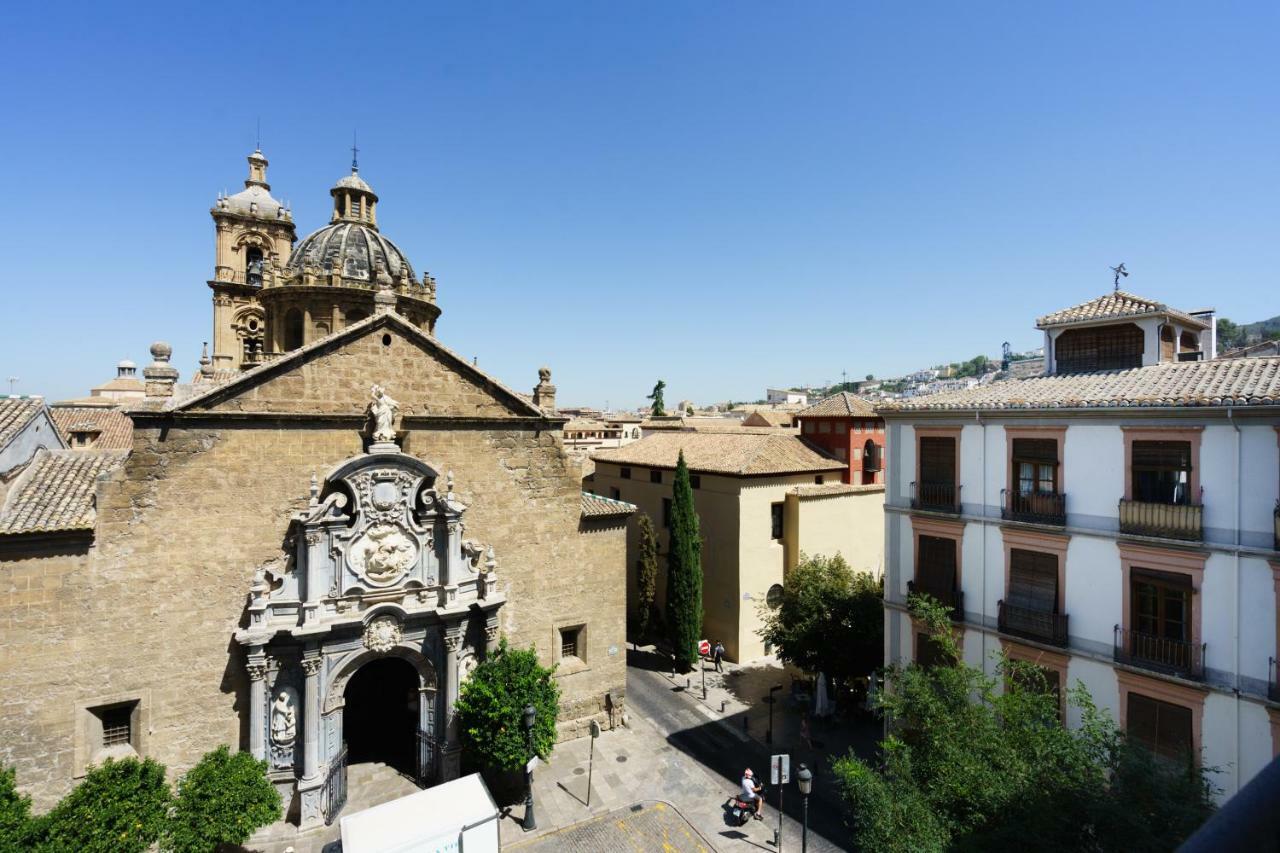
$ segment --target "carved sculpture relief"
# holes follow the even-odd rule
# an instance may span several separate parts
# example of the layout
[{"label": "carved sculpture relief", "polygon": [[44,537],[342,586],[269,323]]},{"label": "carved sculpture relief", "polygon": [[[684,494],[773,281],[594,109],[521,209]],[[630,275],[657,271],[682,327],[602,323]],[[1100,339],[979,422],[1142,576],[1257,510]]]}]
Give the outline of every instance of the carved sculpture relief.
[{"label": "carved sculpture relief", "polygon": [[394,442],[396,437],[394,426],[394,419],[400,408],[400,404],[386,393],[382,386],[375,384],[371,389],[372,399],[367,409],[372,420],[372,428],[371,437],[373,441],[381,443]]},{"label": "carved sculpture relief", "polygon": [[368,528],[353,543],[348,553],[348,561],[352,568],[373,586],[386,586],[394,583],[402,577],[416,561],[418,549],[413,540],[403,528],[389,524],[377,524]]},{"label": "carved sculpture relief", "polygon": [[386,653],[400,643],[402,638],[402,628],[399,621],[392,615],[381,615],[372,620],[366,627],[363,640],[366,647],[375,652]]},{"label": "carved sculpture relief", "polygon": [[271,762],[273,766],[284,767],[292,765],[297,737],[297,704],[295,692],[292,687],[280,687],[270,709],[270,740]]}]

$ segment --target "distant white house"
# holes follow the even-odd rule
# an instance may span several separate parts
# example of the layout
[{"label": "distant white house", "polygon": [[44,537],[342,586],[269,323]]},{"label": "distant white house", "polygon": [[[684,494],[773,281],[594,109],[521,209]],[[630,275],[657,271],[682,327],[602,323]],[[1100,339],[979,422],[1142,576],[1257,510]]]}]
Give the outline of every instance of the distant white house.
[{"label": "distant white house", "polygon": [[771,388],[766,390],[766,398],[768,403],[772,405],[791,405],[808,406],[808,396],[806,392],[792,389],[773,389]]}]

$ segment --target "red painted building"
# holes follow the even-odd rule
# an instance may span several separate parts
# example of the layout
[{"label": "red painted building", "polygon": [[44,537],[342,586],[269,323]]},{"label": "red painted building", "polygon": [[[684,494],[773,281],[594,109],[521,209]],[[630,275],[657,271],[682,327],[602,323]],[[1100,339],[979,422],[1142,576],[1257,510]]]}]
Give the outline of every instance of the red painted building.
[{"label": "red painted building", "polygon": [[841,392],[826,398],[798,413],[796,418],[800,425],[802,438],[846,463],[847,467],[842,476],[843,482],[858,485],[884,482],[884,446],[885,440],[884,421],[877,415],[869,402],[848,392]]}]

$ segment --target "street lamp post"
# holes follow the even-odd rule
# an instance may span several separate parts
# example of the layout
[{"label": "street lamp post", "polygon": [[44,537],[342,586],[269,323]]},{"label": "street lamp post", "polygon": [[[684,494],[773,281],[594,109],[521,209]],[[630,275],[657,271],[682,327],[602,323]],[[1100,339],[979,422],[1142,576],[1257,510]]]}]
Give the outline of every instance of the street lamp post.
[{"label": "street lamp post", "polygon": [[774,694],[782,689],[782,685],[778,684],[770,687],[766,701],[769,703],[769,719],[768,730],[766,734],[766,744],[772,744],[773,740],[773,707],[776,701]]},{"label": "street lamp post", "polygon": [[536,708],[530,703],[524,708],[522,721],[527,735],[530,758],[526,765],[526,783],[527,791],[525,801],[525,810],[522,825],[522,829],[526,831],[536,830],[536,824],[532,786],[533,782],[533,762],[535,757],[533,732],[536,715]]},{"label": "street lamp post", "polygon": [[808,799],[812,789],[813,775],[803,762],[799,767],[797,774],[798,787],[803,799],[802,849],[802,853],[807,853],[807,829]]}]

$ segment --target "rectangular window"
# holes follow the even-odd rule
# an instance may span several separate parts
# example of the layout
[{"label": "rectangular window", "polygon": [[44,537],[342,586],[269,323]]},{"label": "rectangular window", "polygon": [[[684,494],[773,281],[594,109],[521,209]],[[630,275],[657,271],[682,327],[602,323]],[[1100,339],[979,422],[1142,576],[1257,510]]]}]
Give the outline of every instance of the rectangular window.
[{"label": "rectangular window", "polygon": [[663,527],[669,530],[671,526],[672,510],[672,499],[664,497],[662,506],[663,518]]},{"label": "rectangular window", "polygon": [[611,489],[611,498],[615,500],[621,500],[621,493],[619,489],[615,487]]},{"label": "rectangular window", "polygon": [[1136,441],[1132,441],[1131,471],[1133,499],[1137,501],[1170,504],[1191,504],[1194,496],[1190,495],[1191,445],[1188,441]]},{"label": "rectangular window", "polygon": [[101,710],[98,715],[102,725],[102,748],[110,748],[115,746],[131,744],[132,738],[132,706],[127,705]]},{"label": "rectangular window", "polygon": [[1129,737],[1148,748],[1157,756],[1175,760],[1183,758],[1193,749],[1192,711],[1188,708],[1130,692],[1128,696],[1126,729]]},{"label": "rectangular window", "polygon": [[783,539],[784,533],[784,503],[773,503],[771,506],[771,537],[775,540],[779,540]]},{"label": "rectangular window", "polygon": [[815,484],[820,485],[824,483],[824,475],[816,475],[814,479]]},{"label": "rectangular window", "polygon": [[837,422],[835,426],[835,430],[837,434],[845,434],[847,430],[847,425],[843,422]]},{"label": "rectangular window", "polygon": [[830,422],[824,420],[819,422],[819,433],[831,433],[831,426]]},{"label": "rectangular window", "polygon": [[916,584],[917,592],[928,594],[946,603],[952,601],[956,585],[956,570],[957,566],[956,541],[948,538],[920,535],[918,543],[918,563],[916,569]]},{"label": "rectangular window", "polygon": [[660,484],[662,483],[662,471],[658,469],[650,469],[649,476],[650,482]]},{"label": "rectangular window", "polygon": [[920,442],[920,476],[924,484],[953,486],[955,482],[955,463],[956,441],[954,437],[921,437]]},{"label": "rectangular window", "polygon": [[690,474],[690,480],[691,488],[696,489],[700,489],[700,476],[696,474]]},{"label": "rectangular window", "polygon": [[1015,549],[1010,550],[1009,604],[1015,607],[1046,613],[1056,613],[1058,609],[1058,557],[1054,554]]},{"label": "rectangular window", "polygon": [[1131,624],[1134,631],[1150,637],[1187,644],[1191,639],[1191,580],[1188,576],[1177,573],[1158,572],[1135,568],[1131,574],[1131,588],[1130,593],[1132,605]]},{"label": "rectangular window", "polygon": [[581,626],[574,626],[559,629],[560,639],[560,658],[582,658],[580,652]]},{"label": "rectangular window", "polygon": [[[836,458],[841,461],[847,461],[848,453],[846,448],[841,447],[834,450]],[[855,460],[857,457],[858,451],[855,449]]]},{"label": "rectangular window", "polygon": [[1016,490],[1019,495],[1056,494],[1058,486],[1057,442],[1053,439],[1036,439],[1016,438],[1012,440],[1013,467],[1016,477]]},{"label": "rectangular window", "polygon": [[813,421],[805,421],[803,424],[803,432],[807,434],[812,434],[815,430],[815,426]]},{"label": "rectangular window", "polygon": [[625,479],[631,479],[631,467],[620,467],[620,478]]}]

